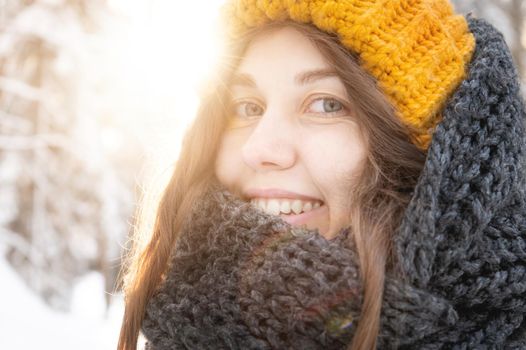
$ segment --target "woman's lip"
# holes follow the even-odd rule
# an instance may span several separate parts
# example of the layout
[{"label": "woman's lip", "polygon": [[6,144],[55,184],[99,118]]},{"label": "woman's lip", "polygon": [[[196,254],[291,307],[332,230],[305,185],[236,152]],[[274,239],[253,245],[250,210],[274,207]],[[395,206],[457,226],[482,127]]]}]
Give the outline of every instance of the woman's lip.
[{"label": "woman's lip", "polygon": [[256,198],[281,198],[294,199],[298,199],[306,201],[316,201],[323,202],[321,199],[293,192],[275,188],[269,188],[267,189],[249,189],[244,192],[244,196],[249,199]]},{"label": "woman's lip", "polygon": [[322,211],[327,210],[327,206],[324,204],[320,206],[321,207],[311,209],[310,211],[301,213],[299,214],[280,214],[279,216],[285,221],[292,225],[296,226],[306,224],[309,220],[315,216],[320,214]]}]

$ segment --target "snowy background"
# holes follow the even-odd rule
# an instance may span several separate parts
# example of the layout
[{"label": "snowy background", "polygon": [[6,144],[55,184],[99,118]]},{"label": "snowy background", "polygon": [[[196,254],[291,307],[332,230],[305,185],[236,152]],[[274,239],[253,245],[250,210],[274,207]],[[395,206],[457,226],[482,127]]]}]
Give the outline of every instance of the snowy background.
[{"label": "snowy background", "polygon": [[123,311],[123,299],[119,290],[118,275],[135,219],[137,205],[144,197],[152,198],[164,184],[178,155],[182,136],[197,108],[197,91],[213,67],[217,41],[213,35],[219,1],[197,1],[187,2],[135,0],[0,0],[0,279],[2,287],[0,293],[0,349],[115,349]]},{"label": "snowy background", "polygon": [[[146,200],[154,202],[168,177],[177,158],[182,137],[197,108],[197,93],[213,70],[219,47],[214,28],[221,0],[181,1],[167,0],[0,0],[0,330],[0,349],[115,349],[123,311],[123,302],[118,283],[121,260],[126,251],[139,203]],[[461,0],[456,2],[460,11],[474,13],[491,21],[505,34],[521,73],[525,70],[524,0]]]}]

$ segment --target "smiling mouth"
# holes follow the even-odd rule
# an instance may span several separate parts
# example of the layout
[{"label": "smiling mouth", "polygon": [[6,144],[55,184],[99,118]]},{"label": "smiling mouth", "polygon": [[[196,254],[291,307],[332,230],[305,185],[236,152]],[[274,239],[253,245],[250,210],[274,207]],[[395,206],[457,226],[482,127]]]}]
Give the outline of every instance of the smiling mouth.
[{"label": "smiling mouth", "polygon": [[276,198],[262,198],[254,198],[250,199],[250,203],[259,209],[271,215],[282,215],[291,216],[304,214],[317,209],[323,206],[324,202],[320,200],[302,200],[298,199]]},{"label": "smiling mouth", "polygon": [[321,214],[328,209],[324,202],[319,200],[308,200],[308,201],[296,199],[270,198],[253,198],[249,201],[252,205],[268,214],[278,216],[290,224],[296,226],[307,224],[313,218]]}]

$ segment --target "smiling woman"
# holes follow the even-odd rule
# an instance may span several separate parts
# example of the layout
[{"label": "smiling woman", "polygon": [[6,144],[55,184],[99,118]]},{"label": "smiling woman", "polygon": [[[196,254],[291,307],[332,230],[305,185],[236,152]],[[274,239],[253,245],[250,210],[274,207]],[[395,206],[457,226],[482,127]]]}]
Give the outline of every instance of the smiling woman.
[{"label": "smiling woman", "polygon": [[[365,159],[366,145],[361,132],[345,86],[333,68],[315,44],[316,33],[290,23],[261,33],[251,39],[252,44],[244,54],[242,61],[234,74],[230,87],[232,109],[227,116],[229,125],[223,136],[216,162],[216,175],[221,182],[248,200],[258,200],[258,207],[277,216],[281,211],[285,221],[318,230],[328,238],[334,236],[348,223],[350,196],[354,193],[349,186],[348,178],[356,175]],[[295,208],[300,210],[290,214],[291,201]]]},{"label": "smiling woman", "polygon": [[[355,56],[340,47],[337,38],[309,26],[288,21],[270,23],[246,33],[238,64],[229,87],[229,96],[234,107],[225,115],[228,121],[216,159],[215,174],[221,183],[244,200],[257,201],[257,207],[272,215],[278,215],[289,224],[315,230],[328,240],[344,234],[344,229],[351,226],[361,263],[368,273],[364,278],[364,308],[354,341],[357,347],[372,346],[378,326],[385,266],[389,258],[389,237],[396,228],[423,165],[425,154],[411,142],[409,131],[395,116],[394,109],[372,79],[359,65]],[[251,103],[258,108],[254,116],[238,112],[238,106]],[[297,206],[303,205],[300,211],[289,215],[287,207],[291,202]]]},{"label": "smiling woman", "polygon": [[197,118],[185,138],[178,164],[159,204],[155,226],[145,244],[137,244],[128,273],[126,308],[118,349],[135,349],[140,329],[147,338],[147,349],[357,349],[526,347],[526,289],[526,262],[524,254],[526,215],[524,108],[515,69],[500,33],[482,20],[457,16],[446,0],[397,1],[261,1],[231,0],[224,6],[224,24],[229,36],[226,60],[212,89],[202,96]]}]

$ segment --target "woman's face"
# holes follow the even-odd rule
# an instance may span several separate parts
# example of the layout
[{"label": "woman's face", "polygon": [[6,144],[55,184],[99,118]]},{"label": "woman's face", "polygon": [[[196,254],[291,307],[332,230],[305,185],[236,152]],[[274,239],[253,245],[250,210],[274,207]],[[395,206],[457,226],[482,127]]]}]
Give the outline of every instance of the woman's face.
[{"label": "woman's face", "polygon": [[278,215],[294,226],[305,226],[311,229],[318,228],[320,233],[329,239],[334,237],[340,230],[348,225],[349,208],[351,193],[352,175],[356,176],[365,157],[366,148],[343,84],[318,50],[305,36],[295,29],[285,27],[257,37],[249,46],[231,81],[230,124],[223,136],[215,166],[216,175],[220,182],[267,212]]}]

